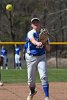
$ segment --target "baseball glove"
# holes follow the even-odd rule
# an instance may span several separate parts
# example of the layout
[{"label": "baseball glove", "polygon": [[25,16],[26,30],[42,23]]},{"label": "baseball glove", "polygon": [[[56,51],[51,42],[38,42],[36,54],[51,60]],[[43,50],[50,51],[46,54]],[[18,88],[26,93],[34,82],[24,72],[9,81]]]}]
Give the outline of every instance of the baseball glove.
[{"label": "baseball glove", "polygon": [[41,29],[39,36],[39,41],[42,42],[43,46],[44,45],[47,43],[48,43],[49,34],[47,29]]},{"label": "baseball glove", "polygon": [[0,66],[4,65],[3,64],[3,58],[4,57],[0,56]]}]

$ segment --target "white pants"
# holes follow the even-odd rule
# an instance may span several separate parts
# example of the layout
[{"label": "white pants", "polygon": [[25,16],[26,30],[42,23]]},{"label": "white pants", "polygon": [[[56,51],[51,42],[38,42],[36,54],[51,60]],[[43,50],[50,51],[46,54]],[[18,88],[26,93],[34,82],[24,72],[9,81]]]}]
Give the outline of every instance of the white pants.
[{"label": "white pants", "polygon": [[3,56],[3,63],[4,65],[7,64],[7,57],[5,56]]},{"label": "white pants", "polygon": [[41,56],[32,56],[26,53],[25,56],[27,64],[27,68],[28,78],[28,84],[32,86],[35,85],[36,78],[36,74],[37,68],[38,70],[42,84],[42,85],[46,82],[44,81],[48,81],[47,77],[47,73],[46,62],[46,58],[45,54]]},{"label": "white pants", "polygon": [[21,63],[20,59],[20,55],[15,54],[15,63]]}]

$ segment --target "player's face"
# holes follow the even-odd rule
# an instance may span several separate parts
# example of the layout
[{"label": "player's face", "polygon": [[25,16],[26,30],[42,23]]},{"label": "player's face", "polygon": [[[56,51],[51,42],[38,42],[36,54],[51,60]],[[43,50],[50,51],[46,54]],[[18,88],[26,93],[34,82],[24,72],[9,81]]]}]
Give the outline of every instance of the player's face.
[{"label": "player's face", "polygon": [[4,46],[2,46],[2,49],[4,49]]},{"label": "player's face", "polygon": [[32,28],[38,31],[39,31],[41,26],[39,21],[34,21],[31,26],[32,26]]}]

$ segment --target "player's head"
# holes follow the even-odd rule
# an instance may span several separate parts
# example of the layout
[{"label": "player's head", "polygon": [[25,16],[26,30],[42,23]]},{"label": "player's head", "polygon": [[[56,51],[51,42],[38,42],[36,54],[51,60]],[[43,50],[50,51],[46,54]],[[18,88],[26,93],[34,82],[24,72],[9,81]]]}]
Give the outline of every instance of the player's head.
[{"label": "player's head", "polygon": [[38,18],[32,18],[31,21],[31,27],[36,30],[40,30],[40,19]]},{"label": "player's head", "polygon": [[15,49],[17,46],[17,44],[15,44]]},{"label": "player's head", "polygon": [[4,46],[4,45],[2,45],[2,49],[6,48]]},{"label": "player's head", "polygon": [[17,46],[15,43],[15,48]]}]

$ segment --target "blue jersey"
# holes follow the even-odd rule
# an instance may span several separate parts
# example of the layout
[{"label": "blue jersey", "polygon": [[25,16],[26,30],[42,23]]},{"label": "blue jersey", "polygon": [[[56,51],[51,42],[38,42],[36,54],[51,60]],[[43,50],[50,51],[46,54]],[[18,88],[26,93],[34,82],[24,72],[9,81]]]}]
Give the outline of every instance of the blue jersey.
[{"label": "blue jersey", "polygon": [[1,48],[1,56],[6,56],[7,54],[7,50],[3,48],[2,50]]},{"label": "blue jersey", "polygon": [[16,47],[15,50],[15,54],[19,55],[21,50],[20,47]]},{"label": "blue jersey", "polygon": [[28,32],[26,40],[26,52],[31,55],[38,56],[45,54],[45,50],[44,46],[38,47],[32,43],[31,44],[30,38],[33,37],[34,37],[37,42],[39,39],[39,33],[35,31],[37,30],[32,29],[32,30]]}]

